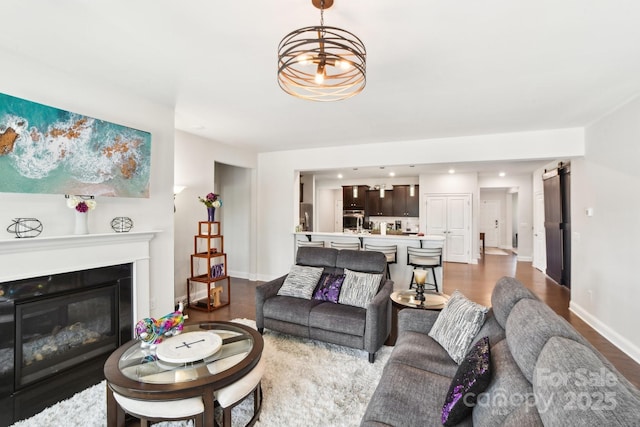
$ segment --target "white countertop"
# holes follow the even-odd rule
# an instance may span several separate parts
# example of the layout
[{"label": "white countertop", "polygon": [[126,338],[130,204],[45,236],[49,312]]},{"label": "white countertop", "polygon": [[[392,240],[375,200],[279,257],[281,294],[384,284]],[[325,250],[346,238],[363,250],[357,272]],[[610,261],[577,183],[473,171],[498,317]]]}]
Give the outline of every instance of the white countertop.
[{"label": "white countertop", "polygon": [[394,234],[383,235],[367,233],[355,233],[333,232],[303,232],[295,232],[294,235],[315,236],[351,237],[365,238],[386,239],[413,240],[421,240],[442,241],[446,240],[444,236],[436,235],[429,235],[419,236],[415,234],[398,235]]}]

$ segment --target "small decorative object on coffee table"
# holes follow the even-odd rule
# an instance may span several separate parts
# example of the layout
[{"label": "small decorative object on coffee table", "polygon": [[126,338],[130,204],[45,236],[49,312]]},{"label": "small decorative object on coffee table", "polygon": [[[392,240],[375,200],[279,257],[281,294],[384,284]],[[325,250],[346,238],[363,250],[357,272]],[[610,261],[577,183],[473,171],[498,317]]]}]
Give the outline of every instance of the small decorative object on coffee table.
[{"label": "small decorative object on coffee table", "polygon": [[427,271],[420,269],[414,269],[414,275],[416,283],[416,295],[415,300],[419,301],[419,305],[423,305],[425,299],[424,294],[424,287],[426,280]]}]

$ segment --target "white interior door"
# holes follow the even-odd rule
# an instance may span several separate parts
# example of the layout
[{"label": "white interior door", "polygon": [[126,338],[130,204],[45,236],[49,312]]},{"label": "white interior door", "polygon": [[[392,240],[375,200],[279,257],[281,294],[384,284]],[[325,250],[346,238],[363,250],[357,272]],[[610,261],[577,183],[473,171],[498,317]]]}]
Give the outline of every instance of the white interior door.
[{"label": "white interior door", "polygon": [[500,225],[500,202],[497,200],[483,200],[480,204],[481,207],[480,212],[480,232],[485,232],[485,246],[490,247],[499,247]]},{"label": "white interior door", "polygon": [[336,201],[335,199],[334,212],[334,232],[343,232],[343,202],[341,199],[337,199]]},{"label": "white interior door", "polygon": [[546,272],[546,243],[544,223],[544,196],[542,191],[534,193],[534,216],[533,221],[534,225],[533,250],[533,261],[532,263],[533,267],[543,272]]},{"label": "white interior door", "polygon": [[435,195],[431,196],[427,195],[427,234],[432,235],[440,235],[445,237],[445,242],[443,256],[443,261],[469,263],[471,254],[471,202],[470,195],[464,194],[462,195]]}]

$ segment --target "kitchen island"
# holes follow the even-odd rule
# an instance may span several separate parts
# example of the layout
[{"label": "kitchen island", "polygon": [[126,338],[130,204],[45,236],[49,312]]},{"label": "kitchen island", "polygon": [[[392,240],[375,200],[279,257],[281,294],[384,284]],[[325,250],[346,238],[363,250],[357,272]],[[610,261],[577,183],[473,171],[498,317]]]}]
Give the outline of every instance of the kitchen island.
[{"label": "kitchen island", "polygon": [[[425,248],[444,247],[445,236],[431,235],[418,236],[417,234],[390,234],[384,235],[367,233],[313,232],[303,231],[294,233],[294,246],[297,251],[298,241],[323,241],[326,248],[331,246],[331,242],[358,242],[362,250],[366,244],[379,245],[397,245],[397,264],[389,264],[391,277],[394,282],[394,290],[404,290],[409,288],[409,284],[412,276],[413,268],[407,264],[407,247],[421,247]],[[439,292],[443,292],[444,279],[442,266],[435,269]],[[427,283],[434,283],[429,269],[429,274],[427,278]]]}]

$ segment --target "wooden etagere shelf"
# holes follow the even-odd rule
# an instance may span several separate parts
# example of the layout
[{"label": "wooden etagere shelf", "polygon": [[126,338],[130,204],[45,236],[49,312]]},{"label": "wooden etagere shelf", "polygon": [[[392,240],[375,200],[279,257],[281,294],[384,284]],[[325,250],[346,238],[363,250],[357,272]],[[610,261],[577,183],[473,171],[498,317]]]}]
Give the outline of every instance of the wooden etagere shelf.
[{"label": "wooden etagere shelf", "polygon": [[[224,252],[224,239],[220,232],[220,222],[214,222],[200,221],[198,225],[198,233],[194,237],[194,250],[191,256],[190,276],[187,280],[187,306],[195,309],[208,312],[229,305],[231,301],[230,284],[230,278],[227,272],[227,256]],[[191,301],[191,285],[198,287],[198,284],[206,285],[207,294],[206,298],[196,301]],[[206,267],[206,273],[200,273],[199,268],[203,263]],[[224,283],[226,280],[226,292]]]}]

